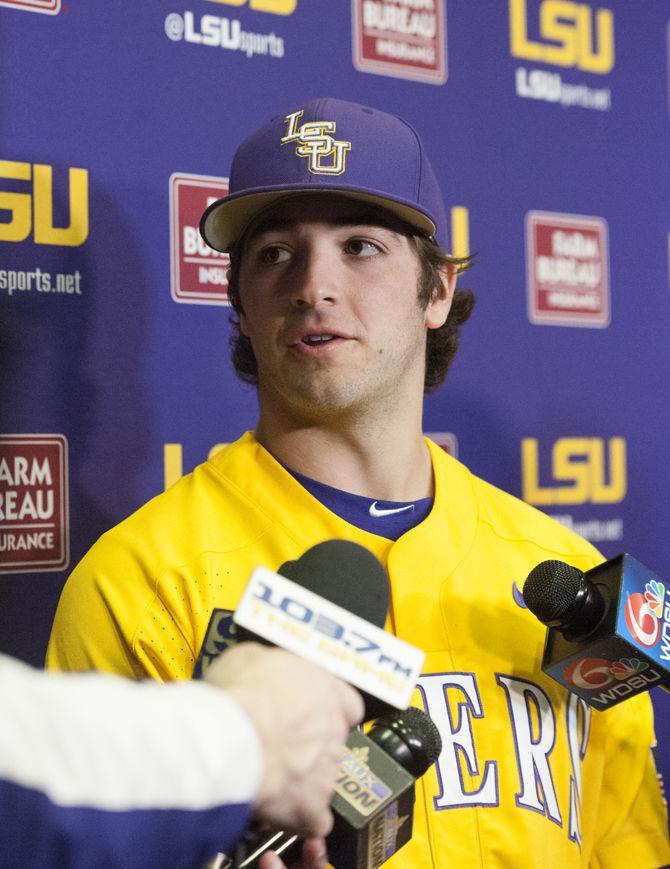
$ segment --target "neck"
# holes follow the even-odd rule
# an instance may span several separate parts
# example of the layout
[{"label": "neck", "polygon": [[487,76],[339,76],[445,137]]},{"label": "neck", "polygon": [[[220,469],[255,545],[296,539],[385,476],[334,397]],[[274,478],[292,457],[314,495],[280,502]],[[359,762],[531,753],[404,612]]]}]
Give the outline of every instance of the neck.
[{"label": "neck", "polygon": [[429,450],[423,438],[421,427],[421,409],[405,407],[404,411],[392,416],[380,414],[374,419],[368,412],[362,420],[335,414],[333,420],[279,417],[261,402],[261,413],[256,435],[259,442],[280,462],[304,475],[323,483],[352,493],[380,500],[397,501],[410,501],[433,496],[433,476]]}]

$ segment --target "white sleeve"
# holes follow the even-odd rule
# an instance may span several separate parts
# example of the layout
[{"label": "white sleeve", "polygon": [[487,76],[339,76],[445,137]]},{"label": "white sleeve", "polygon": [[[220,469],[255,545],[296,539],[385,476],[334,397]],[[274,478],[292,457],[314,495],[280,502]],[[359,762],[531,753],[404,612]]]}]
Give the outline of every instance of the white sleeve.
[{"label": "white sleeve", "polygon": [[[22,851],[40,836],[13,835],[7,821],[35,830],[45,826],[57,839],[62,852],[64,835],[68,841],[68,866],[98,865],[98,858],[89,850],[99,842],[107,862],[114,850],[127,851],[105,866],[142,866],[180,865],[176,857],[192,852],[197,861],[229,847],[245,828],[261,777],[260,744],[248,716],[229,696],[202,683],[137,683],[99,674],[44,674],[0,655],[0,853],[11,853],[12,843]],[[46,851],[51,845],[37,842],[39,855],[17,854],[14,866],[52,865]],[[19,802],[23,813],[35,812],[35,817],[16,817]]]}]

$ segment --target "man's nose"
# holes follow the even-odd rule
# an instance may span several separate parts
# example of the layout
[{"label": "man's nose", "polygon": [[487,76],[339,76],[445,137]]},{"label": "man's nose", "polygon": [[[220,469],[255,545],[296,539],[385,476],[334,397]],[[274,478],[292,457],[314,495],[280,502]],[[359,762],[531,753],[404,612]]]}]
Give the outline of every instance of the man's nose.
[{"label": "man's nose", "polygon": [[325,304],[332,304],[336,302],[338,295],[335,274],[336,270],[330,252],[321,250],[312,250],[303,254],[300,265],[295,274],[295,283],[292,294],[292,304],[296,307],[310,306],[314,307]]}]

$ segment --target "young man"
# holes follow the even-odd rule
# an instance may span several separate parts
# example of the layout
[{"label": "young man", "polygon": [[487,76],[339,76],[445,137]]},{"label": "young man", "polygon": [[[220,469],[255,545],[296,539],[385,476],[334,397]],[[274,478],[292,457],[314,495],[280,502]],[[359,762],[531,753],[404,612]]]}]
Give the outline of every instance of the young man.
[{"label": "young man", "polygon": [[468,263],[446,255],[446,219],[440,191],[417,133],[402,119],[340,100],[320,100],[275,118],[240,145],[232,166],[229,196],[210,206],[201,228],[209,245],[231,253],[230,294],[240,325],[233,357],[239,375],[258,385],[259,425],[100,539],[71,577],[60,602],[48,655],[50,666],[73,669],[95,668],[165,680],[190,677],[213,609],[233,610],[253,568],[261,563],[274,570],[323,539],[345,538],[367,546],[387,565],[393,598],[387,628],[428,653],[417,696],[440,729],[444,746],[439,762],[419,781],[413,840],[387,863],[389,869],[464,866],[625,866],[654,867],[670,862],[665,813],[652,760],[653,724],[649,698],[635,698],[606,713],[594,713],[539,671],[545,630],[512,592],[537,563],[555,557],[587,570],[602,559],[588,543],[532,508],[480,480],[422,436],[422,394],[442,381],[473,303],[470,295],[455,291],[456,272]]}]

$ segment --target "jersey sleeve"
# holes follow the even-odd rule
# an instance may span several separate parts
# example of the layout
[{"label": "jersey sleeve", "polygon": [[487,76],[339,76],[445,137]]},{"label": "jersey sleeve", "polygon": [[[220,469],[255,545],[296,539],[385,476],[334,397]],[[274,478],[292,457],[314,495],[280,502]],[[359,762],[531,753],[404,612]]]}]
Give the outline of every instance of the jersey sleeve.
[{"label": "jersey sleeve", "polygon": [[219,851],[229,851],[246,827],[261,775],[260,745],[250,719],[229,696],[202,683],[140,684],[97,674],[74,675],[44,674],[0,656],[0,852],[5,869],[53,866],[81,869],[104,865],[108,869],[201,865]]},{"label": "jersey sleeve", "polygon": [[613,716],[607,739],[606,754],[598,816],[598,832],[591,865],[595,869],[628,869],[632,864],[638,869],[653,869],[670,865],[667,807],[661,789],[653,753],[655,742],[652,707],[649,695],[645,694],[622,703],[604,715]]},{"label": "jersey sleeve", "polygon": [[170,674],[153,670],[145,662],[138,659],[133,643],[139,622],[150,607],[156,595],[158,576],[139,546],[112,530],[101,537],[79,563],[66,582],[57,607],[46,656],[46,667],[51,670],[82,672],[93,670],[135,678],[150,676],[160,681],[169,680]]}]

